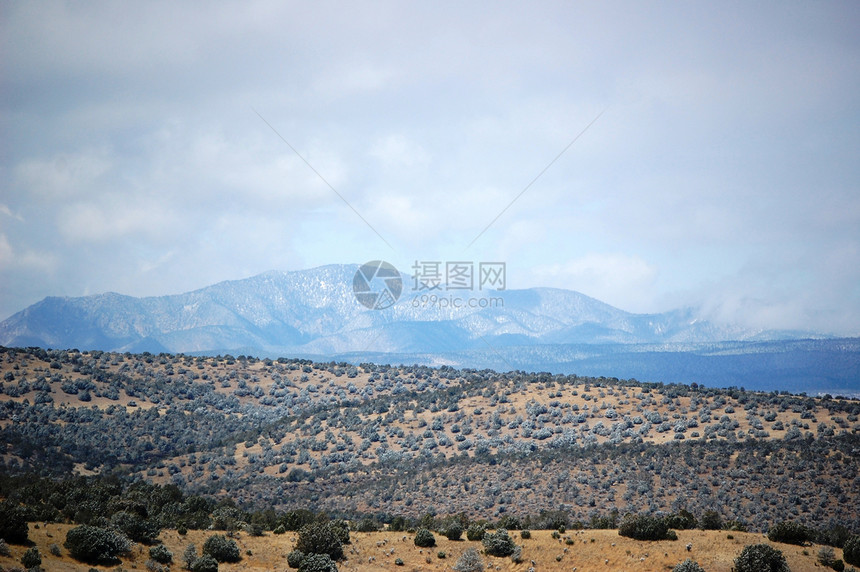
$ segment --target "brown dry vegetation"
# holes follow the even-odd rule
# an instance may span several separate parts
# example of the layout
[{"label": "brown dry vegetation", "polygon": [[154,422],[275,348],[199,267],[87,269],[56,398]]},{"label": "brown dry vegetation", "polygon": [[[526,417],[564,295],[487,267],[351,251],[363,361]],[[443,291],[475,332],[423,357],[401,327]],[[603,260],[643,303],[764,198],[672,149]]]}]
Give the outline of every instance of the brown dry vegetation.
[{"label": "brown dry vegetation", "polygon": [[[678,541],[642,542],[619,536],[615,530],[570,531],[557,540],[552,538],[550,531],[533,531],[530,539],[520,539],[518,532],[511,532],[512,537],[523,547],[521,563],[515,564],[508,558],[482,557],[490,570],[525,571],[534,564],[536,570],[585,572],[594,570],[604,572],[635,570],[645,572],[665,572],[688,557],[697,561],[708,572],[730,572],[734,559],[745,546],[764,542],[784,552],[792,572],[824,569],[816,563],[817,546],[804,547],[769,542],[762,534],[736,532],[687,530],[678,532]],[[415,547],[412,534],[392,532],[360,533],[352,532],[350,545],[345,546],[346,559],[337,565],[341,571],[371,572],[384,570],[429,571],[450,570],[461,554],[471,547],[481,550],[481,542],[451,541],[437,534],[437,546],[431,549]],[[225,572],[245,570],[288,570],[285,557],[293,548],[297,535],[289,533],[256,537],[240,534],[236,540],[244,559],[237,564],[220,564],[219,570]],[[42,553],[43,568],[49,572],[87,571],[92,567],[73,560],[63,547],[61,557],[52,556],[49,551],[50,544],[61,544],[72,525],[42,523],[38,529],[31,523],[29,536]],[[192,542],[199,549],[212,532],[190,531],[183,537],[172,530],[162,531],[160,539],[174,555],[173,570],[182,568],[181,557],[187,545]],[[121,568],[146,570],[148,547],[135,545],[131,553],[122,559]],[[12,546],[12,557],[0,557],[0,566],[10,568],[18,563],[26,547]],[[404,567],[394,565],[396,558],[403,559]],[[118,567],[95,566],[100,570],[110,570]],[[841,550],[835,549],[836,557],[842,558]],[[445,552],[445,559],[438,558],[438,552]],[[689,553],[685,548],[688,543],[693,545]],[[572,539],[573,544],[566,544],[566,538]]]}]

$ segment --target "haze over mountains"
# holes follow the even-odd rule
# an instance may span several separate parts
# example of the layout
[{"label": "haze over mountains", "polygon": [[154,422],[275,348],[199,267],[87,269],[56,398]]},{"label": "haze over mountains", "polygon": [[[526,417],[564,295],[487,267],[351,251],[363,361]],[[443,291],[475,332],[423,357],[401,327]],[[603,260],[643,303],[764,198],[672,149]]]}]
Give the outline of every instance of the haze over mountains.
[{"label": "haze over mountains", "polygon": [[[435,291],[436,304],[427,300],[428,290],[414,290],[412,277],[403,275],[403,293],[396,305],[384,310],[369,310],[356,301],[352,282],[359,265],[331,265],[303,271],[266,273],[246,279],[219,283],[199,290],[176,295],[140,298],[111,293],[75,298],[48,297],[0,323],[0,345],[140,352],[231,353],[267,356],[308,356],[359,361],[448,364],[466,367],[542,370],[658,380],[744,385],[754,386],[764,371],[772,378],[774,369],[785,370],[772,382],[798,391],[797,383],[808,383],[811,371],[823,375],[815,387],[852,389],[860,376],[858,340],[827,340],[825,336],[801,332],[758,331],[706,321],[689,308],[657,314],[631,314],[574,291],[545,288],[499,291]],[[723,368],[697,363],[702,356],[722,355]],[[747,364],[739,356],[760,355]],[[452,307],[451,297],[460,299],[460,308]],[[477,299],[476,307],[468,307],[467,298]],[[775,354],[784,366],[772,367]],[[820,371],[821,360],[832,370]]]}]

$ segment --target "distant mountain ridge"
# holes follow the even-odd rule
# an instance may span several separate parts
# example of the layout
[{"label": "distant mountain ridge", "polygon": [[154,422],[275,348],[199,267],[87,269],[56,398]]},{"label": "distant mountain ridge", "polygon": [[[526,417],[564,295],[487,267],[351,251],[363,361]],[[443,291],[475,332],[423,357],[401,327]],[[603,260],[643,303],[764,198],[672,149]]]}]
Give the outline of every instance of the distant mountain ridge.
[{"label": "distant mountain ridge", "polygon": [[733,326],[720,326],[699,318],[691,308],[656,314],[632,314],[574,291],[548,288],[474,292],[438,292],[440,298],[455,294],[497,299],[495,308],[455,308],[423,303],[422,293],[408,289],[412,279],[404,276],[404,292],[397,304],[386,310],[368,310],[357,301],[351,287],[358,265],[330,265],[303,271],[272,271],[242,280],[227,281],[183,294],[138,298],[111,293],[71,298],[49,297],[0,322],[0,344],[7,346],[32,346],[108,350],[112,351],[199,352],[250,350],[265,353],[332,355],[365,351],[388,353],[437,353],[501,347],[549,344],[614,343],[637,344],[709,342],[735,340],[768,340],[792,337],[780,332],[761,332]]}]

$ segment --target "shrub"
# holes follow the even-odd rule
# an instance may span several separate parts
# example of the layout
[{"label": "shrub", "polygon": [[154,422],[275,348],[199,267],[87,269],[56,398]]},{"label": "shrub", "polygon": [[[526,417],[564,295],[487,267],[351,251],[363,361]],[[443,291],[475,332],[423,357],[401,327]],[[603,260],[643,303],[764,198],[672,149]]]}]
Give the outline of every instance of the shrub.
[{"label": "shrub", "polygon": [[183,560],[185,565],[185,569],[190,570],[192,569],[194,562],[198,559],[196,548],[194,544],[189,544],[186,548],[183,554]]},{"label": "shrub", "polygon": [[402,559],[398,558],[396,558],[394,563],[398,566],[402,566],[404,565],[404,561]]},{"label": "shrub", "polygon": [[668,528],[664,519],[645,515],[627,515],[622,521],[619,530],[619,535],[639,540],[648,540],[653,541],[667,539]]},{"label": "shrub", "polygon": [[191,565],[190,572],[218,572],[218,567],[219,565],[217,560],[211,556],[207,555],[204,555],[195,559]]},{"label": "shrub", "polygon": [[466,536],[469,541],[480,541],[483,539],[486,529],[485,525],[480,523],[473,523],[468,526],[466,532]]},{"label": "shrub", "polygon": [[330,523],[325,523],[315,522],[306,525],[301,528],[299,532],[299,537],[295,549],[308,555],[313,554],[324,554],[330,557],[331,560],[340,560],[343,556],[342,538]]},{"label": "shrub", "polygon": [[127,537],[133,541],[148,544],[153,544],[160,531],[159,527],[135,514],[127,511],[118,511],[111,516],[111,527],[121,532]]},{"label": "shrub", "polygon": [[164,564],[170,564],[173,560],[173,556],[169,549],[163,545],[157,545],[149,549],[149,557],[153,560],[159,563]]},{"label": "shrub", "polygon": [[49,551],[53,556],[60,557],[62,556],[62,553],[60,547],[56,544],[52,543],[49,547]]},{"label": "shrub", "polygon": [[505,529],[498,529],[496,532],[486,533],[482,541],[487,555],[502,557],[512,555],[516,546],[515,544]]},{"label": "shrub", "polygon": [[843,558],[846,563],[856,566],[860,566],[860,535],[855,535],[848,539],[843,546]]},{"label": "shrub", "polygon": [[328,525],[341,543],[344,544],[350,544],[350,536],[349,525],[343,520],[338,520],[327,523]]},{"label": "shrub", "polygon": [[359,532],[375,532],[379,530],[379,526],[373,519],[369,518],[364,518],[357,524],[356,529]]},{"label": "shrub", "polygon": [[477,551],[473,548],[470,548],[464,552],[453,567],[456,572],[483,572],[485,569],[485,565]]},{"label": "shrub", "polygon": [[696,562],[689,558],[684,561],[676,565],[672,570],[672,572],[705,572],[703,568]]},{"label": "shrub", "polygon": [[40,566],[42,562],[41,555],[37,547],[34,546],[25,551],[21,558],[21,562],[24,567],[28,569]]},{"label": "shrub", "polygon": [[437,553],[437,557],[440,559],[444,559],[448,556],[447,555],[445,551],[440,551]]},{"label": "shrub", "polygon": [[771,527],[768,532],[767,536],[772,542],[776,542],[800,545],[809,540],[810,532],[804,525],[790,521],[783,521]]},{"label": "shrub", "polygon": [[285,534],[286,530],[283,524],[279,525],[273,530],[273,534],[280,535]]},{"label": "shrub", "polygon": [[722,517],[718,512],[711,510],[703,512],[701,523],[701,528],[704,530],[718,530],[722,529]]},{"label": "shrub", "polygon": [[419,547],[432,547],[436,545],[435,537],[433,535],[428,529],[424,528],[419,528],[416,533],[414,540],[414,544]]},{"label": "shrub", "polygon": [[[837,572],[843,572],[845,569],[845,565],[842,559],[837,559],[831,564],[831,568]],[[853,568],[852,566],[852,570],[854,570]]]},{"label": "shrub", "polygon": [[731,520],[733,521],[728,521],[724,523],[724,527],[726,530],[742,532],[747,532],[748,530],[746,523],[738,520]]},{"label": "shrub", "polygon": [[745,547],[740,554],[734,561],[734,568],[735,572],[790,572],[785,558],[782,552],[766,544],[757,544]]},{"label": "shrub", "polygon": [[456,541],[461,539],[463,531],[462,525],[457,521],[452,521],[447,527],[444,534],[449,540]]},{"label": "shrub", "polygon": [[696,528],[698,523],[696,517],[691,513],[686,510],[682,510],[675,514],[671,514],[665,517],[668,528],[679,530],[686,530]]},{"label": "shrub", "polygon": [[294,569],[298,569],[301,563],[305,559],[305,554],[298,550],[292,550],[287,556],[287,562],[289,567]]},{"label": "shrub", "polygon": [[4,539],[0,538],[0,556],[7,556],[7,557],[11,555],[11,551],[9,546]]},{"label": "shrub", "polygon": [[517,545],[514,550],[510,557],[513,563],[518,564],[523,561],[522,556],[522,546]]},{"label": "shrub", "polygon": [[520,531],[520,535],[521,539],[529,539],[531,538],[531,534],[530,530],[526,529],[524,529]]},{"label": "shrub", "polygon": [[11,504],[11,503],[4,502],[0,504],[0,538],[4,539],[8,543],[21,545],[28,543],[28,528],[26,518],[22,509]]},{"label": "shrub", "polygon": [[318,554],[308,554],[302,561],[299,567],[299,572],[338,572],[338,569],[335,563],[328,554]]},{"label": "shrub", "polygon": [[91,564],[109,564],[114,563],[119,555],[127,552],[131,548],[131,543],[125,536],[112,530],[86,525],[82,525],[68,531],[64,545],[73,558]]},{"label": "shrub", "polygon": [[227,562],[232,563],[240,561],[241,557],[239,549],[236,543],[232,540],[223,535],[213,535],[206,540],[202,548],[203,555],[207,555],[212,557],[219,562]]},{"label": "shrub", "polygon": [[827,546],[823,546],[818,550],[817,558],[819,563],[826,567],[831,567],[832,563],[835,562],[835,554],[833,548]]}]

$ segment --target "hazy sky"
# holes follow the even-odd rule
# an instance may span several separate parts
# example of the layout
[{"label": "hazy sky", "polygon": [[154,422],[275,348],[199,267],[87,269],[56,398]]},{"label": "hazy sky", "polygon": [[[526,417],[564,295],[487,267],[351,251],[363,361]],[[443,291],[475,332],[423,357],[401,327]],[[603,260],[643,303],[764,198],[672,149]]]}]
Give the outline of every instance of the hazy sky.
[{"label": "hazy sky", "polygon": [[[0,8],[0,318],[50,295],[74,296],[111,291],[140,296],[176,293],[273,269],[296,270],[327,264],[386,259],[408,274],[414,261],[505,261],[509,287],[552,286],[578,290],[629,311],[646,312],[698,305],[710,316],[757,327],[810,329],[858,336],[860,327],[860,2],[241,2],[3,2]],[[470,247],[466,246],[593,120],[591,127]],[[367,225],[266,125],[267,121],[367,220]]]}]

